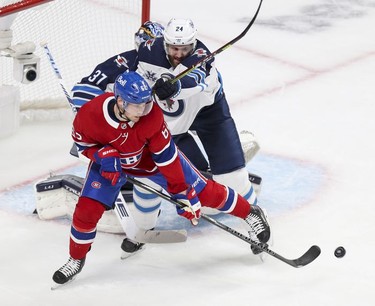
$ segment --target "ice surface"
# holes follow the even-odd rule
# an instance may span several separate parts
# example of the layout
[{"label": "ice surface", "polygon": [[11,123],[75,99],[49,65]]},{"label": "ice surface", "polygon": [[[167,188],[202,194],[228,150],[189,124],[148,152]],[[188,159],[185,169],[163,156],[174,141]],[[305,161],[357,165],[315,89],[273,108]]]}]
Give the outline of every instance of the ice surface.
[{"label": "ice surface", "polygon": [[[124,261],[120,260],[122,235],[99,233],[82,272],[73,283],[55,291],[50,290],[52,273],[68,259],[69,222],[63,220],[41,221],[31,214],[34,201],[31,185],[51,172],[64,173],[78,167],[76,160],[67,153],[70,148],[70,121],[24,124],[16,135],[0,140],[1,155],[0,164],[0,305],[177,305],[263,305],[272,306],[373,305],[375,300],[374,219],[375,146],[373,142],[375,127],[374,85],[375,65],[375,1],[365,0],[361,1],[351,0],[288,1],[265,0],[258,20],[243,39],[217,57],[217,65],[224,79],[224,87],[238,128],[252,131],[260,142],[261,150],[248,166],[249,170],[261,176],[264,184],[259,198],[270,214],[275,243],[272,249],[290,259],[301,255],[314,243],[322,248],[322,255],[308,267],[295,269],[273,258],[262,263],[252,255],[247,244],[203,221],[194,230],[186,220],[176,218],[170,204],[164,203],[160,227],[171,226],[188,229],[189,238],[185,243],[170,245],[147,245],[145,251]],[[172,17],[190,17],[196,22],[200,38],[213,50],[223,45],[242,31],[255,10],[257,1],[240,0],[217,4],[217,1],[187,1],[180,3],[170,0],[152,1],[152,19],[165,23]],[[334,250],[341,245],[346,248],[347,255],[339,260],[334,256]],[[238,225],[233,218],[221,217],[221,221],[237,229]]]}]

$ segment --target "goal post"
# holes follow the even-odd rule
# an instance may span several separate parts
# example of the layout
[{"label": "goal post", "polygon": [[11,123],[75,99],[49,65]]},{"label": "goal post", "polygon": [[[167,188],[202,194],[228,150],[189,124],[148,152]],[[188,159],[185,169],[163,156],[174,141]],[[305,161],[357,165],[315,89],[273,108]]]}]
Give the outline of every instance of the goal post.
[{"label": "goal post", "polygon": [[19,12],[20,11],[28,9],[32,7],[40,5],[53,0],[23,0],[19,1],[1,1],[4,2],[4,6],[0,7],[0,17],[2,17]]},{"label": "goal post", "polygon": [[54,73],[40,44],[47,43],[60,70],[65,83],[68,90],[83,77],[89,75],[97,64],[114,55],[134,48],[134,34],[143,22],[150,19],[150,0],[23,0],[19,1],[11,0],[0,0],[0,32],[1,30],[1,20],[16,15],[11,25],[12,34],[12,45],[30,41],[34,43],[36,47],[34,53],[39,62],[38,78],[34,81],[27,84],[21,83],[14,78],[14,59],[0,50],[0,86],[5,85],[16,86],[20,87],[20,109],[22,113],[22,120],[32,120],[36,110],[46,110],[46,120],[53,119],[53,110],[68,109],[68,105]]}]

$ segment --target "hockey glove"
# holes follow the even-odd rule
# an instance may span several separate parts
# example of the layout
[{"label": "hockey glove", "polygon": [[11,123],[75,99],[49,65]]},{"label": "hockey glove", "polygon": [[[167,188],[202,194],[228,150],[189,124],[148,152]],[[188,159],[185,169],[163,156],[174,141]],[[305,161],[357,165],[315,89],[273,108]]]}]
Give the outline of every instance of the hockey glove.
[{"label": "hockey glove", "polygon": [[110,181],[112,185],[115,185],[118,181],[121,175],[121,167],[120,156],[117,150],[112,147],[107,145],[97,151],[94,156],[96,163],[100,164],[100,174],[106,179]]},{"label": "hockey glove", "polygon": [[181,88],[181,85],[179,79],[177,82],[173,83],[170,81],[172,80],[174,76],[170,74],[162,74],[160,78],[157,80],[153,87],[153,91],[157,96],[160,100],[165,100],[170,98],[173,97],[178,94]]},{"label": "hockey glove", "polygon": [[194,188],[190,186],[187,190],[182,193],[176,194],[172,197],[176,200],[181,203],[185,205],[183,208],[177,207],[176,208],[179,215],[184,217],[190,220],[193,225],[197,225],[198,223],[198,219],[200,218],[200,214],[201,204]]}]

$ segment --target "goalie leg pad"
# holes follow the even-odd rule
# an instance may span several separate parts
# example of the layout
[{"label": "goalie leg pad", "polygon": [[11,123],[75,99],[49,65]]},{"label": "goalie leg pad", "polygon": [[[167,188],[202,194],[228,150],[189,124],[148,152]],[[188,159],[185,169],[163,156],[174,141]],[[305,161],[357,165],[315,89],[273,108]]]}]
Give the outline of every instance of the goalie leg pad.
[{"label": "goalie leg pad", "polygon": [[66,216],[68,212],[66,204],[66,193],[62,186],[63,176],[59,175],[47,179],[43,181],[39,182],[35,185],[36,197],[35,196],[36,204],[36,208],[39,218],[43,220],[48,220],[60,217]]},{"label": "goalie leg pad", "polygon": [[252,133],[248,131],[244,130],[239,133],[239,136],[241,144],[241,145],[244,155],[246,165],[255,155],[256,155],[260,148],[260,147],[253,133]]},{"label": "goalie leg pad", "polygon": [[[61,175],[53,176],[45,180],[38,182],[35,187],[36,193],[36,210],[40,219],[43,220],[49,220],[61,217],[67,217],[72,219],[75,208],[83,186],[84,179],[77,176],[67,174],[69,175]],[[100,231],[111,233],[123,233],[123,230],[113,210],[106,210],[99,222],[96,228]]]}]

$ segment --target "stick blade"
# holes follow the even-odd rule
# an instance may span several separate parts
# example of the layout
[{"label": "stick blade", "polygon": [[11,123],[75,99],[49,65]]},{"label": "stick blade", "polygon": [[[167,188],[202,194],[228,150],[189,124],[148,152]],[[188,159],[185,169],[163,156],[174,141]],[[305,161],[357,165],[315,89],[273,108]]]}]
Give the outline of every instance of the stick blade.
[{"label": "stick blade", "polygon": [[296,259],[291,261],[291,265],[297,268],[305,266],[309,264],[315,260],[321,253],[321,249],[316,245],[312,245],[309,250],[300,257]]},{"label": "stick blade", "polygon": [[147,231],[140,230],[135,234],[134,240],[135,240],[142,243],[176,243],[185,242],[187,239],[187,231],[183,229],[179,230],[145,230]]}]

